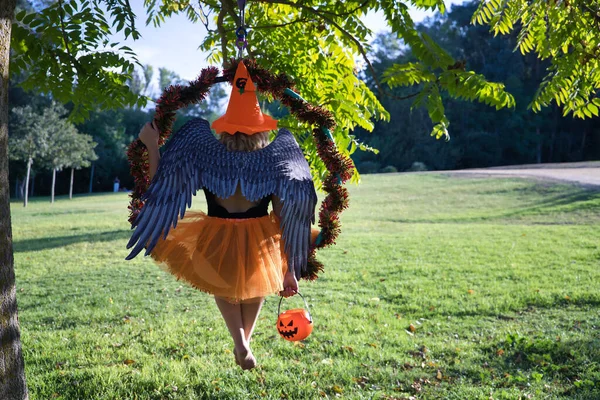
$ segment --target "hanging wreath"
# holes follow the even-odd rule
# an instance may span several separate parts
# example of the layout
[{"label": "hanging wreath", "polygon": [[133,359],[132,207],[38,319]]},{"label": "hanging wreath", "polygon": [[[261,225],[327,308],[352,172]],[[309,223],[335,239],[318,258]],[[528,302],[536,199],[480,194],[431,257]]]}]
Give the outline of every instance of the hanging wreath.
[{"label": "hanging wreath", "polygon": [[[318,224],[321,230],[314,245],[310,249],[307,270],[302,277],[311,280],[316,279],[318,272],[323,270],[323,265],[315,257],[315,250],[334,244],[340,232],[339,214],[348,206],[348,191],[343,185],[353,174],[354,166],[352,160],[338,151],[331,134],[336,125],[332,114],[326,110],[308,103],[293,91],[293,81],[285,74],[274,75],[269,71],[261,67],[253,60],[243,60],[259,92],[267,93],[287,107],[292,115],[301,122],[314,127],[312,131],[318,154],[329,173],[323,181],[323,189],[327,194],[321,205]],[[226,81],[232,83],[239,60],[232,60],[221,77],[217,76],[219,71],[216,67],[209,67],[202,70],[197,80],[191,82],[188,86],[174,85],[167,88],[157,102],[155,119],[155,123],[159,133],[159,146],[163,145],[170,137],[177,110],[203,101],[214,83]],[[148,155],[146,148],[138,138],[129,147],[127,153],[131,173],[135,181],[135,187],[131,194],[129,223],[133,223],[143,206],[142,197],[150,185]]]}]

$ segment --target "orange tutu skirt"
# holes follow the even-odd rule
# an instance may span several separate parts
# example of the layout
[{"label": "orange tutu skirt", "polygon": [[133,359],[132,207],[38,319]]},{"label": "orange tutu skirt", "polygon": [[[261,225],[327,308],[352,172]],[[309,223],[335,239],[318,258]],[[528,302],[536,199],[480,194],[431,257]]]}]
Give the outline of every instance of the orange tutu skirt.
[{"label": "orange tutu skirt", "polygon": [[188,211],[183,219],[179,221],[176,228],[171,230],[165,240],[161,239],[151,253],[152,258],[164,269],[198,289],[235,302],[277,293],[283,289],[283,278],[287,269],[287,263],[282,241],[279,220],[273,213],[264,217],[245,219],[227,219],[208,216],[202,211]]}]

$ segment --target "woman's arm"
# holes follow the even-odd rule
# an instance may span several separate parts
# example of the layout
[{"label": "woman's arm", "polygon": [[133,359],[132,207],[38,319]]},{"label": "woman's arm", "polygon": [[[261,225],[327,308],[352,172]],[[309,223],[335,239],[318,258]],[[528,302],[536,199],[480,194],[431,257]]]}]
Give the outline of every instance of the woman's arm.
[{"label": "woman's arm", "polygon": [[160,154],[158,145],[159,133],[154,127],[152,123],[146,123],[141,129],[138,137],[147,148],[149,157],[149,176],[151,180],[153,178],[157,170],[160,158]]}]

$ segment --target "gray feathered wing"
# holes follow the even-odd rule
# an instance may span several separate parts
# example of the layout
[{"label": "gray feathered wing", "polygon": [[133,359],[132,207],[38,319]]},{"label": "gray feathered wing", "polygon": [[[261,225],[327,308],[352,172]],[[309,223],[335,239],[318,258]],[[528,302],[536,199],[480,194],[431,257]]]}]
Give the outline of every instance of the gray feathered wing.
[{"label": "gray feathered wing", "polygon": [[157,172],[143,198],[145,204],[132,226],[135,230],[127,246],[133,249],[126,259],[131,259],[145,249],[145,256],[151,252],[161,237],[165,239],[171,227],[175,228],[179,219],[183,217],[197,191],[206,188],[220,198],[227,198],[233,195],[239,185],[244,196],[253,203],[271,194],[280,198],[283,205],[281,213],[281,227],[289,269],[294,271],[298,279],[306,268],[310,242],[310,228],[315,219],[315,210],[317,198],[308,163],[292,134],[285,129],[281,129],[274,141],[262,149],[250,152],[231,152],[213,136],[207,120],[195,119],[186,123],[165,146]]}]

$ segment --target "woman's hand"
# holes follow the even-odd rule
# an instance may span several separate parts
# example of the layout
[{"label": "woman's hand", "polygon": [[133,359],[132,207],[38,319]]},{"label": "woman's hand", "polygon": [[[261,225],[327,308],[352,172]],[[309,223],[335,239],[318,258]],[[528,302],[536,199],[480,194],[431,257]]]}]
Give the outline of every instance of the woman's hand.
[{"label": "woman's hand", "polygon": [[146,123],[140,131],[138,136],[141,141],[146,147],[148,151],[149,174],[149,178],[152,179],[156,173],[160,159],[160,155],[158,143],[159,139],[159,132],[155,128],[153,123]]},{"label": "woman's hand", "polygon": [[139,133],[138,137],[147,148],[158,148],[159,133],[154,127],[153,123],[146,123],[142,128]]},{"label": "woman's hand", "polygon": [[298,291],[298,282],[293,272],[287,271],[284,277],[283,284],[284,290],[279,292],[280,296],[287,297],[285,298],[295,295]]}]

